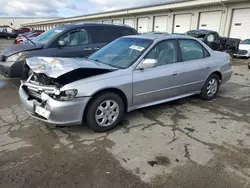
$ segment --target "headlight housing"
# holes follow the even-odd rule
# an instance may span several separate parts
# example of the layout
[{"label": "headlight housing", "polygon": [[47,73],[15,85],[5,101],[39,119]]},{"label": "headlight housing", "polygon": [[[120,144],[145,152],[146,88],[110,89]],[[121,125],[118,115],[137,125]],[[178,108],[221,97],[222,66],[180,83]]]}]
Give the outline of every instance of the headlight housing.
[{"label": "headlight housing", "polygon": [[76,96],[78,92],[76,89],[70,89],[72,90],[61,91],[57,90],[53,92],[55,93],[54,99],[61,101],[68,101],[73,100]]},{"label": "headlight housing", "polygon": [[13,62],[17,61],[21,61],[23,60],[27,57],[27,53],[23,52],[19,52],[21,53],[14,54],[10,56],[5,60],[7,61],[12,62],[15,61]]}]

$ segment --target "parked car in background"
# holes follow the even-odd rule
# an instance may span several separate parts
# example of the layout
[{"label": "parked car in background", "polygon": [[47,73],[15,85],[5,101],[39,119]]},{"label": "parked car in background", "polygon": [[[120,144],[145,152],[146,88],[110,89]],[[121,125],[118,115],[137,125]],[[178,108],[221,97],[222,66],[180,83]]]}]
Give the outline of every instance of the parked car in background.
[{"label": "parked car in background", "polygon": [[79,124],[84,122],[95,131],[101,132],[110,130],[117,126],[122,119],[125,112],[186,97],[199,94],[203,99],[208,100],[215,98],[220,85],[228,81],[232,75],[231,58],[227,53],[213,51],[209,47],[199,40],[188,36],[160,35],[139,35],[123,37],[112,42],[90,56],[86,59],[68,58],[57,58],[35,57],[27,59],[27,65],[34,71],[28,80],[22,83],[19,90],[20,99],[24,107],[31,116],[46,122],[59,125],[64,125]]},{"label": "parked car in background", "polygon": [[7,77],[16,78],[27,77],[29,73],[29,68],[25,64],[25,60],[30,57],[38,56],[51,57],[85,57],[91,54],[101,48],[108,43],[120,37],[128,35],[132,35],[137,34],[136,30],[128,26],[122,25],[105,24],[95,23],[84,23],[82,24],[75,24],[67,25],[56,27],[40,35],[27,43],[16,45],[11,46],[5,49],[1,52],[0,59],[0,72]]},{"label": "parked car in background", "polygon": [[144,35],[160,35],[158,34],[163,35],[169,35],[169,33],[165,32],[158,32],[155,31],[151,32],[141,33]]},{"label": "parked car in background", "polygon": [[245,39],[247,40],[242,41],[239,46],[239,50],[235,53],[237,54],[233,54],[237,57],[243,57],[250,58],[250,39]]},{"label": "parked car in background", "polygon": [[28,39],[32,40],[33,39],[43,33],[44,32],[29,32],[27,35],[23,34],[25,35],[20,35],[15,39],[14,44],[16,44],[25,43],[29,41]]},{"label": "parked car in background", "polygon": [[13,28],[12,33],[15,39],[19,34],[22,34],[27,33],[31,31],[29,28],[20,28],[18,29],[14,29]]},{"label": "parked car in background", "polygon": [[10,39],[15,37],[14,36],[11,32],[10,34],[7,30],[7,27],[3,26],[1,26],[0,29],[0,38]]},{"label": "parked car in background", "polygon": [[240,42],[242,40],[233,38],[221,37],[216,31],[206,30],[191,30],[190,32],[189,30],[186,34],[193,37],[201,39],[204,43],[205,43],[212,49],[216,51],[222,51],[227,53],[230,54],[231,57],[238,51]]}]

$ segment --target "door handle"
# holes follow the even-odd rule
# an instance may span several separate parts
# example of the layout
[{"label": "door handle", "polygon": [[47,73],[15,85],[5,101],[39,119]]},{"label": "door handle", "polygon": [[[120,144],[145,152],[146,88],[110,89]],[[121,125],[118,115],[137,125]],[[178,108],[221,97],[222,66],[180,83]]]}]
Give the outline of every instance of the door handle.
[{"label": "door handle", "polygon": [[85,52],[86,51],[94,50],[92,48],[84,48]]},{"label": "door handle", "polygon": [[177,76],[178,74],[178,72],[175,72],[171,75],[173,76]]},{"label": "door handle", "polygon": [[101,48],[99,47],[95,47],[94,50],[99,50]]}]

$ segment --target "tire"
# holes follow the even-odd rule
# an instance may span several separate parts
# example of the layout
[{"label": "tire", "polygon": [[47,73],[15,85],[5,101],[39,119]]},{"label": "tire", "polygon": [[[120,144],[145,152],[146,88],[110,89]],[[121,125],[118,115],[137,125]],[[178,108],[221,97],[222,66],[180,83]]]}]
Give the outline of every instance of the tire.
[{"label": "tire", "polygon": [[[204,100],[211,100],[215,98],[219,90],[220,84],[220,80],[218,76],[219,75],[217,75],[213,73],[213,74],[210,75],[206,81],[201,91],[200,97]],[[210,86],[210,91],[209,91],[208,87]]]},{"label": "tire", "polygon": [[248,61],[248,69],[250,69],[250,58]]},{"label": "tire", "polygon": [[[115,128],[119,124],[122,119],[124,115],[125,107],[124,108],[124,103],[121,97],[115,93],[107,92],[108,93],[103,93],[100,95],[98,95],[90,101],[90,103],[87,108],[85,112],[85,119],[87,124],[93,131],[98,132],[105,132]],[[114,108],[113,110],[110,108]]]},{"label": "tire", "polygon": [[9,40],[12,38],[8,36],[7,35],[6,39]]}]

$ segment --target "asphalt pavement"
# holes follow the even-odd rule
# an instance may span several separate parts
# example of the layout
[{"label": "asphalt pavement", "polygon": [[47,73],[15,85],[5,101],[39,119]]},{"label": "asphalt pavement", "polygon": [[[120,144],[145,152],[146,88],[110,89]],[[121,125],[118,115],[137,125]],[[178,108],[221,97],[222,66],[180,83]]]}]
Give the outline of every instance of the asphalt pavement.
[{"label": "asphalt pavement", "polygon": [[[20,104],[18,96],[18,88],[20,83],[19,79],[6,79],[0,76],[0,188],[7,188],[70,188],[78,187],[91,188],[230,188],[250,188],[250,72],[247,68],[247,61],[243,59],[234,59],[233,63],[234,75],[229,83],[222,85],[216,99],[211,101],[203,101],[196,97],[191,97],[139,110],[127,114],[124,121],[116,129],[106,133],[95,133],[83,125],[60,127],[44,123],[29,117]],[[0,50],[12,41],[0,40]]]}]

